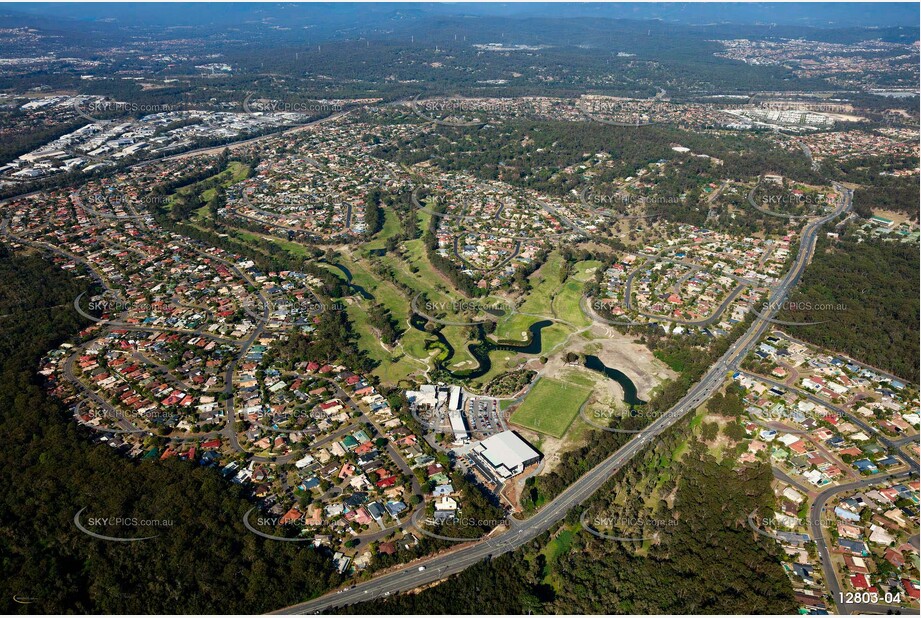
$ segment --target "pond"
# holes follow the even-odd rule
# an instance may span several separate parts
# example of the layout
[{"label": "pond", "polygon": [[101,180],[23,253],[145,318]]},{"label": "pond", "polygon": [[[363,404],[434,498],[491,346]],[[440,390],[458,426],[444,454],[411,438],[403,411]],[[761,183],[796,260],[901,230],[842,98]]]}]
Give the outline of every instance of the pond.
[{"label": "pond", "polygon": [[585,362],[585,367],[602,373],[617,382],[623,390],[625,403],[631,406],[637,406],[646,404],[646,402],[638,398],[636,386],[628,376],[616,369],[607,366],[596,356],[587,354]]}]

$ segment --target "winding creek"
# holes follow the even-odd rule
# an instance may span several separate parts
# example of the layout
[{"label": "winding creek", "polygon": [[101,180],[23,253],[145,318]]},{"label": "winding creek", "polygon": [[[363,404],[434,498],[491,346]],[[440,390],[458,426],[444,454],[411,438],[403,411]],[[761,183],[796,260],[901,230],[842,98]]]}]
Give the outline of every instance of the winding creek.
[{"label": "winding creek", "polygon": [[490,371],[491,367],[490,352],[497,350],[502,350],[531,355],[536,355],[540,353],[542,346],[542,329],[553,324],[552,320],[542,320],[531,325],[528,330],[528,341],[520,344],[513,343],[508,341],[494,342],[487,338],[481,327],[479,327],[479,341],[468,346],[469,351],[478,364],[477,368],[454,371],[447,369],[447,364],[455,353],[455,349],[448,341],[440,331],[429,332],[425,328],[427,319],[414,313],[410,320],[411,325],[418,330],[436,338],[439,346],[444,348],[447,353],[436,361],[438,368],[456,379],[475,379],[481,377]]},{"label": "winding creek", "polygon": [[347,267],[342,264],[334,262],[330,262],[325,260],[318,260],[338,270],[343,273],[346,282],[350,289],[357,293],[367,300],[374,300],[374,296],[369,292],[364,287],[354,283],[351,271]]},{"label": "winding creek", "polygon": [[[542,330],[552,325],[553,321],[548,319],[537,321],[528,327],[528,338],[526,342],[518,343],[506,340],[502,341],[493,341],[486,336],[482,326],[478,327],[478,341],[468,345],[468,350],[478,364],[476,368],[453,371],[446,367],[455,354],[455,349],[440,330],[430,331],[426,330],[427,318],[413,312],[410,318],[410,326],[436,339],[428,347],[439,347],[444,351],[436,360],[436,367],[456,379],[477,379],[488,373],[491,369],[490,353],[499,350],[529,355],[540,355],[542,347]],[[640,406],[646,403],[638,397],[636,386],[629,377],[619,370],[606,366],[597,356],[587,355],[585,359],[585,368],[599,372],[618,383],[623,391],[625,403],[630,406]],[[349,287],[366,299],[373,300],[374,296],[363,287],[354,283],[350,270],[340,263],[324,262],[330,266],[342,272]]]},{"label": "winding creek", "polygon": [[[477,368],[454,371],[447,368],[447,364],[455,356],[455,349],[440,331],[429,332],[425,328],[428,320],[417,314],[412,315],[410,322],[414,328],[434,337],[438,341],[434,344],[445,351],[436,361],[437,367],[456,379],[475,379],[481,377],[491,370],[490,352],[501,350],[531,355],[539,355],[542,347],[542,330],[553,324],[553,320],[541,320],[531,325],[528,330],[529,337],[527,342],[519,344],[508,342],[494,342],[487,338],[480,327],[479,341],[468,346],[469,351],[478,364]],[[618,383],[622,389],[624,402],[631,407],[644,405],[648,403],[638,397],[637,387],[627,375],[616,369],[605,365],[597,356],[587,355],[585,359],[585,368],[599,372]]]}]

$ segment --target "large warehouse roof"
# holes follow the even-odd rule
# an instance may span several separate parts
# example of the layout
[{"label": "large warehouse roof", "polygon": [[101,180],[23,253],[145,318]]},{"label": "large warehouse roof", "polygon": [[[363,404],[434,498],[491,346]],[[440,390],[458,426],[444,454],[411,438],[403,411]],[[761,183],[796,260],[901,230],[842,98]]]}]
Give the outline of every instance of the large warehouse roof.
[{"label": "large warehouse roof", "polygon": [[540,453],[534,449],[512,431],[504,431],[481,441],[477,449],[486,460],[497,470],[504,467],[511,471],[541,457]]}]

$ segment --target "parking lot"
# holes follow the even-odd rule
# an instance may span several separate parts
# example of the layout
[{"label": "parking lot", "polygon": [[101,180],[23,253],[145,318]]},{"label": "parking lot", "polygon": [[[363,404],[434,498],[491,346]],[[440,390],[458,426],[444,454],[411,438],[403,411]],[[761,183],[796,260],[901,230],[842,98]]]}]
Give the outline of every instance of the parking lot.
[{"label": "parking lot", "polygon": [[471,396],[465,401],[464,412],[465,421],[471,433],[478,434],[478,438],[486,437],[505,430],[507,428],[500,417],[498,401],[496,398]]}]

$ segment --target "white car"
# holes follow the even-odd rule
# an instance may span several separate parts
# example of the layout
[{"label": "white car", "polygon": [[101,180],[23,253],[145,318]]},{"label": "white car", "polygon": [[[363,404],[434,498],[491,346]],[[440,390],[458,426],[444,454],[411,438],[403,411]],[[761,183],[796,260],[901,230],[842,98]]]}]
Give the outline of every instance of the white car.
[{"label": "white car", "polygon": [[424,566],[420,566],[418,569],[418,571],[425,571],[426,567]]}]

